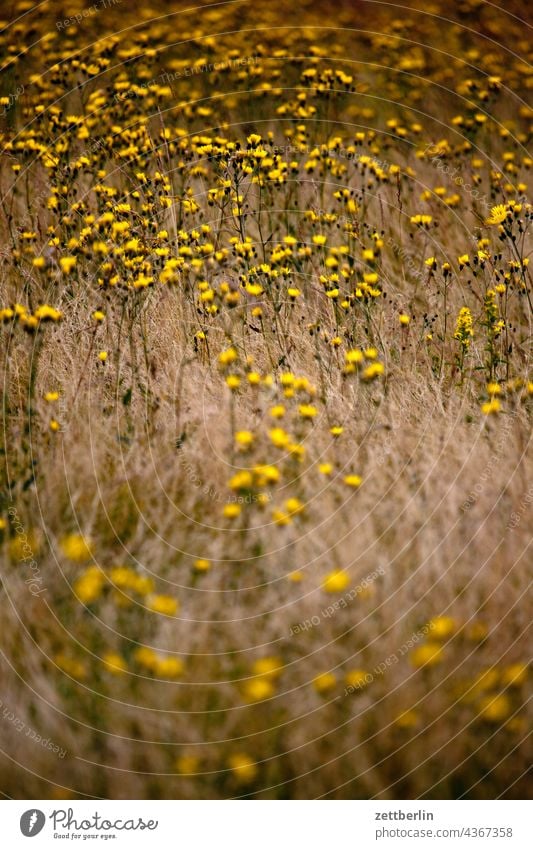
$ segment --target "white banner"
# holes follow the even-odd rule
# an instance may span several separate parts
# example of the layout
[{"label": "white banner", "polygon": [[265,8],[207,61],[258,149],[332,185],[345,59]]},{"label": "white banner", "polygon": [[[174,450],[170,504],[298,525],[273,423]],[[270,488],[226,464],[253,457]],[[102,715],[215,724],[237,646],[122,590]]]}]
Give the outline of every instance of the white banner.
[{"label": "white banner", "polygon": [[1,806],[2,836],[1,845],[7,849],[15,847],[58,847],[68,841],[83,845],[127,847],[155,846],[159,849],[178,847],[194,849],[289,849],[300,847],[311,849],[339,846],[343,849],[375,847],[408,847],[412,849],[447,848],[472,849],[487,846],[491,849],[530,849],[533,845],[531,837],[531,803],[515,801],[447,801],[417,802],[329,801],[83,801],[66,802],[44,801],[4,801]]}]

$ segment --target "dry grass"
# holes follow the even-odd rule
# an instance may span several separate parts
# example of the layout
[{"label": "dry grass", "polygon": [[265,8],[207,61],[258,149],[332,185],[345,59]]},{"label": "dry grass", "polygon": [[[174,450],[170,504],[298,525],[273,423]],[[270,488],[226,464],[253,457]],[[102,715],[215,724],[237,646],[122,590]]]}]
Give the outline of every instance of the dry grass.
[{"label": "dry grass", "polygon": [[[531,280],[528,269],[527,144],[530,126],[520,26],[507,14],[474,2],[462,4],[458,27],[413,11],[400,28],[400,11],[347,3],[335,8],[336,39],[319,27],[323,10],[304,2],[290,13],[244,4],[203,10],[194,21],[174,2],[177,17],[156,21],[160,4],[144,11],[144,24],[106,46],[105,38],[137,22],[134,12],[116,6],[83,18],[76,30],[57,27],[54,11],[6,29],[4,48],[23,30],[57,33],[43,48],[46,65],[62,61],[61,71],[46,74],[31,52],[3,71],[12,92],[17,81],[26,88],[5,113],[2,224],[5,241],[0,307],[4,307],[3,382],[2,580],[0,790],[15,798],[317,798],[484,798],[529,796],[529,646],[531,558]],[[253,151],[264,144],[274,162],[261,172],[216,140],[221,135]],[[311,67],[328,87],[328,67],[355,76],[324,97],[302,73]],[[465,305],[472,312],[473,332],[462,353],[455,320]],[[274,465],[280,478],[267,485],[256,470],[231,487],[231,478],[260,464]],[[335,136],[341,139],[322,170],[306,166],[316,145],[330,150]],[[184,73],[198,59],[227,62],[224,72]],[[31,317],[42,303],[60,310],[61,318],[32,325]],[[145,88],[180,69],[169,93]],[[99,68],[83,72],[70,56],[96,42],[82,60]],[[228,179],[228,194],[210,206],[207,193]],[[257,256],[241,256],[230,239],[254,243]],[[159,280],[168,258],[182,258],[171,279]],[[506,206],[503,225],[486,223],[495,205]],[[384,373],[367,377],[371,347]],[[285,258],[273,258],[288,235],[296,239]],[[335,196],[340,187],[353,192],[353,210]],[[255,435],[249,449],[234,440],[240,430]],[[368,352],[350,373],[348,351]],[[227,517],[223,508],[241,498],[241,514]],[[446,139],[438,161],[427,146]],[[255,61],[237,67],[231,49]],[[290,166],[283,177],[268,175],[284,161]],[[344,478],[360,474],[363,485],[350,488]],[[20,319],[8,312],[17,302],[27,310]],[[152,285],[139,286],[139,272],[153,275]],[[64,256],[76,257],[75,269],[60,267]],[[217,158],[199,135],[222,147]],[[289,145],[277,163],[272,145]],[[241,377],[237,389],[227,386],[228,373]],[[230,349],[237,357],[226,365],[218,357]],[[280,403],[287,411],[278,421],[270,413]],[[284,273],[253,271],[263,262]],[[175,46],[177,19],[185,44]],[[356,293],[364,282],[379,294]],[[127,48],[141,51],[128,66]],[[129,95],[116,100],[117,81]],[[115,188],[108,201],[98,185]],[[67,173],[82,154],[88,162]],[[411,218],[432,216],[426,227]],[[128,221],[125,235],[112,224]],[[367,676],[354,686],[354,670]]]}]

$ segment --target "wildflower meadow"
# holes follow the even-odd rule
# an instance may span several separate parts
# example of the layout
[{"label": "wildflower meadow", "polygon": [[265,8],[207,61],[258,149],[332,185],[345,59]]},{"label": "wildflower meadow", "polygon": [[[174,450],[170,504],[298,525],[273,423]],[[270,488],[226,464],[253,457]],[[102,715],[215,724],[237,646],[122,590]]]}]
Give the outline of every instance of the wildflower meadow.
[{"label": "wildflower meadow", "polygon": [[298,0],[294,3],[91,0],[5,0],[0,11],[0,311],[2,398],[0,509],[0,789],[5,799],[510,799],[531,797],[531,606],[533,490],[532,418],[533,412],[530,141],[533,127],[530,12],[527,2],[495,4],[481,0],[381,3],[368,0]]}]

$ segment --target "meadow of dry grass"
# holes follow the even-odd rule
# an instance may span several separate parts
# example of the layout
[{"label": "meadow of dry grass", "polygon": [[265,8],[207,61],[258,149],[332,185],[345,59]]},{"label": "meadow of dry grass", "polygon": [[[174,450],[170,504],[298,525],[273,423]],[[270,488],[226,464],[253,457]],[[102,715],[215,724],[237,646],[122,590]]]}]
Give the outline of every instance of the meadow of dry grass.
[{"label": "meadow of dry grass", "polygon": [[6,798],[529,798],[532,453],[530,444],[533,403],[529,187],[531,119],[527,3],[499,8],[477,0],[431,6],[300,2],[287,9],[259,2],[188,5],[156,0],[144,6],[106,3],[13,3],[4,14],[0,39],[2,381],[0,790]]}]

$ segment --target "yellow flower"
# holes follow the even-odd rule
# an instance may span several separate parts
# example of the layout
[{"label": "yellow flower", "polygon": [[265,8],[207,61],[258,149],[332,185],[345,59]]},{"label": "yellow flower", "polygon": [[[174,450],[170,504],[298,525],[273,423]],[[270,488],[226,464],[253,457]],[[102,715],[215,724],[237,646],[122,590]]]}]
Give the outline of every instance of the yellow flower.
[{"label": "yellow flower", "polygon": [[59,398],[59,393],[57,392],[48,392],[44,395],[44,399],[48,402],[54,402],[58,400]]},{"label": "yellow flower", "polygon": [[434,617],[429,623],[428,622],[432,638],[437,639],[445,639],[455,632],[456,628],[456,622],[452,617],[446,616]]},{"label": "yellow flower", "polygon": [[254,440],[254,434],[251,432],[246,430],[235,432],[235,440],[238,445],[242,448],[249,448],[252,444]]},{"label": "yellow flower", "polygon": [[488,668],[479,673],[472,683],[471,694],[475,696],[488,690],[495,688],[500,682],[500,674],[496,668]]},{"label": "yellow flower", "polygon": [[393,723],[400,728],[405,729],[414,728],[418,723],[418,714],[413,710],[407,710],[398,715]]},{"label": "yellow flower", "polygon": [[298,570],[297,570],[292,572],[291,572],[287,575],[287,579],[291,581],[291,582],[298,583],[302,581],[304,577],[304,573]]},{"label": "yellow flower", "polygon": [[176,771],[181,775],[194,775],[198,770],[200,765],[200,761],[198,757],[194,755],[181,755],[176,759],[175,764]]},{"label": "yellow flower", "polygon": [[322,583],[322,588],[325,592],[332,593],[336,593],[344,591],[349,586],[350,582],[349,576],[346,572],[339,569],[335,569],[325,577]]},{"label": "yellow flower", "polygon": [[82,562],[91,558],[92,554],[91,545],[88,539],[81,534],[72,533],[62,538],[60,542],[60,547],[65,557],[74,562]]},{"label": "yellow flower", "polygon": [[484,415],[488,415],[497,414],[501,409],[501,402],[496,398],[492,398],[491,400],[486,402],[481,406],[481,410]]},{"label": "yellow flower", "polygon": [[29,331],[33,331],[39,326],[39,322],[36,316],[29,316],[26,314],[20,316],[20,321],[23,326]]},{"label": "yellow flower", "polygon": [[368,381],[372,380],[384,373],[384,367],[382,363],[375,362],[370,365],[363,371],[362,376],[363,380]]},{"label": "yellow flower", "polygon": [[154,670],[158,662],[158,658],[155,652],[147,646],[140,646],[133,651],[133,656],[137,663],[152,671]]},{"label": "yellow flower", "polygon": [[433,220],[431,215],[423,214],[418,214],[410,218],[411,223],[418,225],[427,227]]},{"label": "yellow flower", "polygon": [[152,593],[154,589],[154,581],[149,576],[132,573],[129,581],[129,585],[133,591],[140,595],[148,595]]},{"label": "yellow flower", "polygon": [[232,363],[236,360],[238,355],[234,348],[230,348],[220,353],[218,358],[219,362],[223,367]]},{"label": "yellow flower", "polygon": [[204,572],[208,571],[211,567],[211,562],[207,559],[196,559],[194,563],[194,567],[196,571],[200,572]]},{"label": "yellow flower", "polygon": [[399,315],[399,321],[401,325],[407,326],[410,322],[410,318],[407,314],[403,313]]},{"label": "yellow flower", "polygon": [[39,540],[34,530],[29,528],[26,533],[26,537],[18,535],[9,540],[9,552],[10,558],[14,561],[18,561],[30,555],[30,549],[33,556],[38,553],[40,546]]},{"label": "yellow flower", "polygon": [[411,662],[413,666],[418,667],[430,666],[440,663],[442,659],[442,647],[437,643],[429,642],[424,645],[418,647],[414,649],[411,655]]},{"label": "yellow flower", "polygon": [[280,475],[278,468],[272,465],[266,464],[255,465],[253,471],[256,477],[256,482],[258,486],[264,486],[278,482]]},{"label": "yellow flower", "polygon": [[359,669],[355,669],[346,673],[345,682],[347,686],[357,689],[362,689],[370,683],[371,678],[365,670]]},{"label": "yellow flower", "polygon": [[480,716],[487,721],[493,723],[498,723],[506,719],[512,711],[512,706],[510,700],[506,694],[488,696],[482,700],[480,710]]},{"label": "yellow flower", "polygon": [[75,678],[84,679],[87,674],[87,670],[85,664],[81,661],[72,658],[64,653],[60,653],[55,657],[55,661],[59,668],[61,669],[69,675]]},{"label": "yellow flower", "polygon": [[105,667],[113,674],[121,674],[127,671],[127,664],[123,657],[119,654],[111,651],[105,653],[102,657],[102,661]]},{"label": "yellow flower", "polygon": [[38,321],[59,321],[62,317],[62,313],[54,308],[50,306],[45,304],[38,307],[35,311],[34,318]]},{"label": "yellow flower", "polygon": [[327,462],[319,464],[318,469],[320,473],[327,476],[331,475],[331,474],[333,470],[333,465],[330,463]]},{"label": "yellow flower", "polygon": [[72,256],[66,256],[60,258],[59,262],[61,270],[65,274],[69,274],[75,267],[77,262],[77,258]]},{"label": "yellow flower", "polygon": [[244,683],[243,691],[244,697],[251,702],[261,701],[272,697],[275,691],[271,681],[264,677],[260,677]]},{"label": "yellow flower", "polygon": [[278,448],[286,448],[290,441],[290,437],[283,428],[279,427],[269,429],[269,437],[274,446]]},{"label": "yellow flower", "polygon": [[229,487],[234,490],[238,490],[247,489],[251,487],[253,480],[251,472],[247,470],[241,470],[232,477],[228,483]]},{"label": "yellow flower", "polygon": [[502,683],[507,686],[520,686],[526,681],[528,672],[528,663],[515,663],[505,668],[502,674]]},{"label": "yellow flower", "polygon": [[334,437],[338,437],[339,436],[343,433],[344,429],[342,426],[334,426],[330,428],[330,432]]},{"label": "yellow flower", "polygon": [[60,425],[58,421],[54,419],[51,419],[49,423],[49,427],[52,432],[58,432],[60,429]]},{"label": "yellow flower", "polygon": [[289,514],[296,514],[302,512],[304,509],[304,505],[297,497],[293,497],[285,500],[285,507]]},{"label": "yellow flower", "polygon": [[[202,292],[200,298],[203,303],[208,303],[214,300],[214,298],[215,294],[213,290],[209,289],[206,291]],[[216,307],[213,308],[216,310]],[[219,360],[220,362],[220,358],[219,356]]]},{"label": "yellow flower", "polygon": [[97,600],[100,596],[105,582],[105,576],[101,569],[97,566],[92,566],[87,569],[80,577],[76,579],[73,585],[73,590],[80,600],[85,604],[90,604]]},{"label": "yellow flower", "polygon": [[178,610],[178,601],[174,598],[170,596],[161,594],[151,595],[147,600],[147,607],[151,610],[157,613],[168,616],[174,616]]},{"label": "yellow flower", "polygon": [[364,358],[364,355],[362,351],[355,349],[345,352],[345,359],[348,364],[357,364],[362,362]]},{"label": "yellow flower", "polygon": [[122,589],[130,587],[135,572],[127,567],[123,566],[115,566],[109,572],[109,576],[112,583],[116,587]]},{"label": "yellow flower", "polygon": [[473,319],[471,311],[468,307],[462,307],[459,312],[453,337],[459,341],[465,350],[469,347],[471,338],[474,336],[473,327]]},{"label": "yellow flower", "polygon": [[507,218],[508,212],[508,207],[505,205],[497,205],[491,208],[490,216],[484,221],[488,225],[498,225],[502,223]]},{"label": "yellow flower", "polygon": [[100,351],[98,354],[98,358],[101,362],[105,362],[107,360],[108,354],[106,351]]},{"label": "yellow flower", "polygon": [[240,384],[240,376],[233,374],[226,377],[226,383],[229,388],[233,391],[239,388]]},{"label": "yellow flower", "polygon": [[351,474],[344,477],[344,483],[348,486],[354,488],[358,488],[362,483],[362,477],[356,474]]},{"label": "yellow flower", "polygon": [[284,405],[279,404],[272,407],[269,412],[273,418],[282,418],[285,414],[286,411]]},{"label": "yellow flower", "polygon": [[105,313],[99,310],[97,310],[92,313],[92,319],[98,323],[103,322],[105,319]]},{"label": "yellow flower", "polygon": [[243,753],[235,753],[228,758],[228,765],[231,771],[239,783],[247,784],[253,782],[257,776],[258,770],[257,764],[247,755]]},{"label": "yellow flower", "polygon": [[307,404],[300,404],[299,407],[299,412],[303,419],[310,419],[314,418],[317,414],[317,409],[313,405]]},{"label": "yellow flower", "polygon": [[252,672],[257,675],[277,677],[283,669],[283,662],[278,656],[266,656],[255,661],[252,666]]},{"label": "yellow flower", "polygon": [[306,451],[306,447],[301,444],[291,442],[287,447],[288,451],[293,455],[300,461],[304,459]]},{"label": "yellow flower", "polygon": [[229,503],[224,506],[223,510],[223,514],[225,518],[232,519],[237,518],[241,512],[241,505],[234,503]]},{"label": "yellow flower", "polygon": [[158,677],[169,679],[174,679],[178,677],[183,673],[184,665],[182,659],[170,656],[165,656],[163,657],[157,656],[153,666],[153,670]]},{"label": "yellow flower", "polygon": [[327,693],[335,688],[337,681],[336,677],[332,672],[327,672],[316,676],[313,680],[313,686],[318,693],[322,695]]}]

